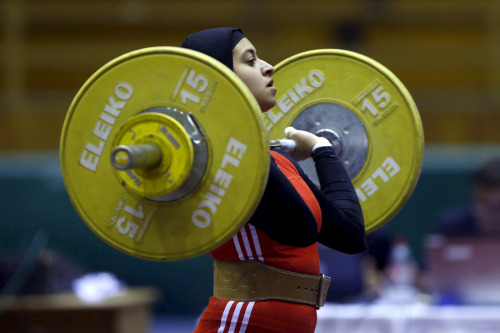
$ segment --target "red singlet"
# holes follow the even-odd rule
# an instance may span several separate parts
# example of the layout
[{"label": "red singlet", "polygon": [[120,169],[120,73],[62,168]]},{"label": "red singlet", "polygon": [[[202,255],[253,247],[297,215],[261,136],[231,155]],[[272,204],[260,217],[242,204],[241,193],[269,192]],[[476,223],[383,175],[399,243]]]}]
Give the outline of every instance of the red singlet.
[{"label": "red singlet", "polygon": [[[197,327],[194,333],[265,333],[270,332],[295,333],[313,333],[316,325],[316,310],[313,306],[275,301],[243,302],[232,301],[211,297],[208,305],[201,317]],[[218,260],[258,260],[270,265],[286,270],[315,275],[320,275],[320,268],[318,252],[316,243],[307,247],[297,247],[284,245],[274,241],[264,233],[250,224],[246,224],[232,239],[210,253],[211,257]],[[309,208],[315,217],[319,233],[322,219],[320,207],[314,195],[302,178],[293,164],[279,153],[271,151],[271,154],[279,168],[292,184]]]}]

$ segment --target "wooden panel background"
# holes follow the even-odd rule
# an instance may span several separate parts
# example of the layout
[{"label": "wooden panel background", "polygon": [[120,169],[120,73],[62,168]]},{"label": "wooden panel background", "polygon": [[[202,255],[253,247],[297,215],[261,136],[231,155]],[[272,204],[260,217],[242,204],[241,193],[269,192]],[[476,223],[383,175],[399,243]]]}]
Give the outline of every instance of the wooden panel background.
[{"label": "wooden panel background", "polygon": [[163,45],[178,46],[189,33],[205,28],[219,26],[240,26],[257,48],[262,58],[273,64],[298,52],[322,48],[339,48],[357,51],[375,59],[390,69],[402,80],[414,97],[421,113],[427,143],[447,143],[458,144],[500,143],[500,0],[349,0],[311,0],[307,1],[281,0],[264,1],[260,0],[189,0],[179,1],[155,0],[0,0],[0,151],[57,150],[64,117],[74,95],[89,76],[102,65],[116,56],[141,47]]}]

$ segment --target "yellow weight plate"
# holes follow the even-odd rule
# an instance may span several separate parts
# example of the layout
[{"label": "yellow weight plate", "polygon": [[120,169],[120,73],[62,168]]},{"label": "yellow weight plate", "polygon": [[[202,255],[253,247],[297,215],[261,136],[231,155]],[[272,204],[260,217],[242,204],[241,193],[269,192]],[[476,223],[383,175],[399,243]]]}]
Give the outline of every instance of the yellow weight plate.
[{"label": "yellow weight plate", "polygon": [[[109,62],[92,75],[76,95],[68,111],[63,128],[60,147],[60,158],[64,181],[72,203],[89,228],[108,244],[127,254],[149,260],[181,260],[197,256],[216,248],[234,235],[249,218],[258,205],[266,184],[269,167],[268,140],[262,124],[260,108],[248,89],[233,72],[212,58],[195,51],[173,47],[155,47],[142,49],[125,54]],[[158,143],[163,139],[153,124],[134,123],[134,119],[145,113],[165,113],[182,124],[189,136],[193,147],[193,160],[190,174],[174,195],[163,196],[155,191],[141,193],[122,185],[121,177],[116,177],[110,158],[115,139],[120,136],[120,128],[129,126],[142,132],[141,142],[148,143],[148,130]],[[122,154],[116,159],[125,165],[128,158]],[[186,138],[184,133],[177,138]]]},{"label": "yellow weight plate", "polygon": [[[419,178],[423,159],[424,139],[422,124],[417,108],[409,92],[396,76],[381,64],[365,56],[350,51],[325,49],[301,53],[285,60],[277,65],[273,77],[278,90],[276,107],[267,112],[263,121],[271,139],[282,139],[284,129],[289,126],[308,131],[328,138],[334,145],[350,176],[361,203],[367,233],[375,230],[390,220],[408,200]],[[312,180],[317,182],[317,176],[311,159],[301,162],[302,167]]]}]

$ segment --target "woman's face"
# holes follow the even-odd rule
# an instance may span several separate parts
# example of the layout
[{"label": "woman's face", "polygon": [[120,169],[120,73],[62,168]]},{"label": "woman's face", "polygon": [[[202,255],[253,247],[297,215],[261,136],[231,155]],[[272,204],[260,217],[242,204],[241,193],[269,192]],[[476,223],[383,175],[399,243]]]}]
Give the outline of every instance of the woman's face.
[{"label": "woman's face", "polygon": [[248,87],[256,99],[260,106],[262,111],[265,112],[272,108],[276,103],[276,89],[273,85],[273,79],[270,77],[274,70],[273,66],[258,58],[256,50],[249,40],[244,38],[233,48],[233,70],[238,76]]}]

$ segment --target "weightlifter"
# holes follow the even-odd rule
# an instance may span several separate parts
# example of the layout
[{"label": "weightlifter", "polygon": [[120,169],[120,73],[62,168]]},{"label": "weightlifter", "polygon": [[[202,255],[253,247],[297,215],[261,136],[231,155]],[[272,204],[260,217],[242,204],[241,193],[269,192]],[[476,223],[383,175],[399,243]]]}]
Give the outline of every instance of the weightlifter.
[{"label": "weightlifter", "polygon": [[[296,143],[296,150],[288,154],[275,147],[270,152],[271,165],[266,189],[258,208],[248,222],[231,240],[209,253],[215,262],[214,292],[194,332],[287,332],[313,333],[316,325],[316,310],[323,305],[330,279],[321,274],[317,246],[318,241],[331,248],[347,253],[358,253],[366,250],[364,222],[360,204],[347,172],[328,140],[303,131],[287,128],[286,135]],[[258,57],[256,49],[238,28],[215,28],[194,33],[184,40],[182,47],[198,51],[213,57],[234,71],[239,78],[246,84],[256,99],[262,111],[266,112],[276,104],[276,89],[273,85],[273,66]],[[320,183],[320,189],[307,177],[296,161],[308,158],[313,158]]]}]

